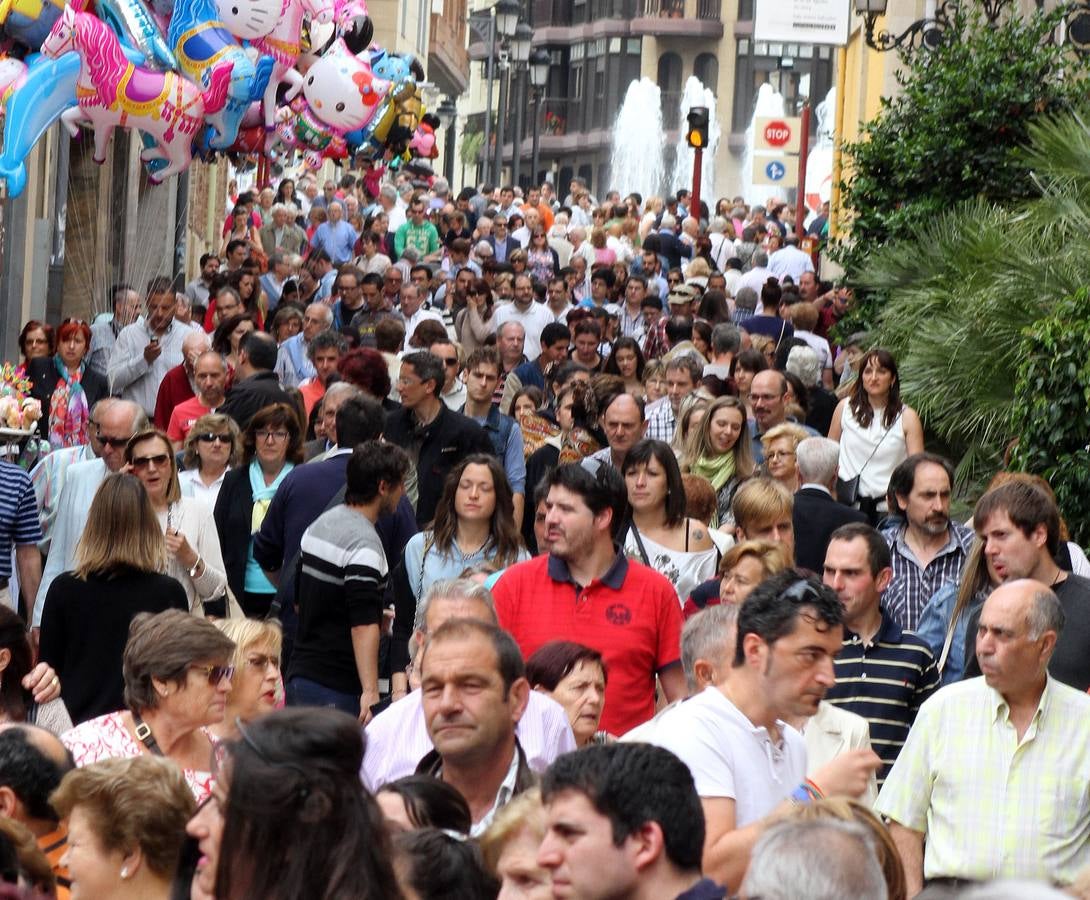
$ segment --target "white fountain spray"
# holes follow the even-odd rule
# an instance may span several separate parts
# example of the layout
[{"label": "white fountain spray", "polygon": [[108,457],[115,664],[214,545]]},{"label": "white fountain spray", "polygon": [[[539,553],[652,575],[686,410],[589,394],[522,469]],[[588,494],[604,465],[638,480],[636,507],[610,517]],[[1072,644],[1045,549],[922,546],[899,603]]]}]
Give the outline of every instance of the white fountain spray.
[{"label": "white fountain spray", "polygon": [[830,199],[831,194],[833,153],[837,97],[835,86],[829,90],[823,101],[813,109],[817,124],[816,131],[816,140],[808,155],[805,191],[807,208],[815,214],[819,211],[822,203]]},{"label": "white fountain spray", "polygon": [[703,152],[701,179],[701,198],[710,210],[714,208],[715,198],[713,198],[715,157],[721,135],[721,129],[717,115],[717,105],[714,93],[695,76],[690,76],[686,81],[680,103],[679,125],[681,138],[678,143],[672,183],[675,192],[680,189],[692,190],[694,151],[683,138],[687,125],[687,114],[693,106],[707,106],[709,113],[709,126],[708,145]]},{"label": "white fountain spray", "polygon": [[645,76],[630,83],[613,129],[609,187],[618,190],[622,196],[637,191],[644,199],[661,193],[665,173],[663,158],[664,135],[660,87]]},{"label": "white fountain spray", "polygon": [[758,117],[768,117],[783,116],[785,111],[783,96],[767,82],[761,85],[758,91],[753,115],[745,133],[745,142],[741,168],[741,194],[749,205],[762,204],[768,197],[768,189],[755,188],[752,182],[753,158],[768,154],[755,150],[754,119]]}]

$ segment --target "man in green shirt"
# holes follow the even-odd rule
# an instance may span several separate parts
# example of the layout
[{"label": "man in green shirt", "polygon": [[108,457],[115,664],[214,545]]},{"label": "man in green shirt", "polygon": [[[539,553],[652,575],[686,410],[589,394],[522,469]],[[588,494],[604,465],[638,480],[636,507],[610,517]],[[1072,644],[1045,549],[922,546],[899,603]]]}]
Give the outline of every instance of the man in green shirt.
[{"label": "man in green shirt", "polygon": [[425,220],[425,202],[421,199],[416,199],[410,204],[408,221],[396,230],[394,240],[394,248],[397,256],[401,257],[406,247],[412,247],[418,251],[422,260],[440,251],[439,233],[433,224]]}]

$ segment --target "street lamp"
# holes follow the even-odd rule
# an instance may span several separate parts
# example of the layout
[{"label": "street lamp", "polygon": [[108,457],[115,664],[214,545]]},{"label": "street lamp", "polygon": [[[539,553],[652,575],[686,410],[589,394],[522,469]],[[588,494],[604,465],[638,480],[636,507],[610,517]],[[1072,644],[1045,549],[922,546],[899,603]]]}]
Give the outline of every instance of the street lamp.
[{"label": "street lamp", "polygon": [[515,130],[513,144],[512,173],[512,183],[517,187],[520,182],[522,160],[521,149],[525,128],[525,115],[527,103],[526,71],[534,33],[532,28],[526,22],[520,22],[510,43],[512,60],[515,65],[516,84],[515,89]]},{"label": "street lamp", "polygon": [[529,62],[530,83],[534,91],[534,119],[532,137],[532,159],[531,182],[536,183],[539,170],[539,145],[540,135],[541,103],[548,77],[551,60],[549,53],[541,48],[532,53]]},{"label": "street lamp", "polygon": [[[913,23],[902,34],[895,36],[885,29],[876,33],[876,19],[886,14],[889,0],[855,0],[855,11],[864,18],[865,43],[873,49],[883,52],[898,49],[934,49],[948,38],[956,8],[956,0],[947,0],[937,7],[932,18],[923,18]],[[1001,7],[1013,0],[984,0],[989,20],[992,25],[997,20]]]},{"label": "street lamp", "polygon": [[518,25],[521,8],[518,0],[499,0],[494,7],[496,28],[501,38],[508,39],[514,36]]},{"label": "street lamp", "polygon": [[534,31],[526,22],[519,22],[511,39],[511,51],[513,61],[517,64],[524,64],[529,60]]},{"label": "street lamp", "polygon": [[455,124],[457,116],[457,109],[450,97],[444,97],[435,112],[444,131],[444,174],[448,184],[453,184],[454,166]]}]

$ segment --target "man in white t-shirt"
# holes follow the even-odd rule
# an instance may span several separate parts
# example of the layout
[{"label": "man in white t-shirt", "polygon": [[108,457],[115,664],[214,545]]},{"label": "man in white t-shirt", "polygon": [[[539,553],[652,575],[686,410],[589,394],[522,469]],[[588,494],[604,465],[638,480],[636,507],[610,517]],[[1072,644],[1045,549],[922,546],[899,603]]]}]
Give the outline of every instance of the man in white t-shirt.
[{"label": "man in white t-shirt", "polygon": [[497,306],[495,311],[494,320],[497,331],[504,324],[511,321],[518,322],[525,330],[525,339],[524,352],[528,360],[533,361],[541,353],[540,336],[544,327],[554,321],[553,314],[547,306],[536,302],[531,278],[527,275],[517,275],[514,280],[514,302]]},{"label": "man in white t-shirt", "polygon": [[834,680],[833,659],[841,648],[843,611],[837,596],[817,580],[790,569],[765,581],[748,596],[739,609],[734,658],[727,675],[662,718],[653,742],[673,752],[690,767],[707,821],[703,860],[706,875],[736,891],[745,872],[752,849],[771,815],[785,811],[791,803],[807,803],[826,794],[861,796],[871,774],[881,763],[871,750],[849,751],[808,778],[805,741],[786,721],[812,717]]}]

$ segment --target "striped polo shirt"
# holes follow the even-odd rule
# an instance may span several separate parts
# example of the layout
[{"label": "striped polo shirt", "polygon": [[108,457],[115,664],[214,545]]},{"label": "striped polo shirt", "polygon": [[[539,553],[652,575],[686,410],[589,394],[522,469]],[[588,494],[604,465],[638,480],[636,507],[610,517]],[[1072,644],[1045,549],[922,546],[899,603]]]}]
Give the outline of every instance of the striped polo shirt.
[{"label": "striped polo shirt", "polygon": [[846,631],[842,649],[834,660],[836,683],[825,698],[836,706],[861,716],[868,721],[872,748],[883,762],[876,779],[880,788],[900,752],[920,706],[940,685],[940,677],[927,644],[915,634],[904,631],[882,606],[882,623],[872,642],[866,644],[854,633]]},{"label": "striped polo shirt", "polygon": [[36,545],[42,538],[34,489],[29,476],[22,468],[6,461],[0,461],[0,579],[7,580],[11,575],[11,555],[13,546]]}]

